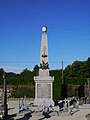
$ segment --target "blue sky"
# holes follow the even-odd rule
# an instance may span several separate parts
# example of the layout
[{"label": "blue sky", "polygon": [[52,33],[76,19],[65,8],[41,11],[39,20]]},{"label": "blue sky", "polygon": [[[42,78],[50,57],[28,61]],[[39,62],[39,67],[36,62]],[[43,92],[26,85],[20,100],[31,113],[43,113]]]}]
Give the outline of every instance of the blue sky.
[{"label": "blue sky", "polygon": [[14,72],[18,73],[22,71],[23,69],[27,68],[33,71],[33,67],[37,64],[39,65],[40,57],[40,51],[41,37],[42,33],[41,29],[44,24],[46,25],[48,29],[47,31],[49,47],[49,59],[50,69],[61,69],[61,62],[63,59],[64,63],[64,67],[65,67],[69,64],[70,64],[76,60],[80,60],[82,61],[87,60],[87,59],[90,55],[90,0],[0,0],[0,68],[2,67],[4,68],[6,72]]}]

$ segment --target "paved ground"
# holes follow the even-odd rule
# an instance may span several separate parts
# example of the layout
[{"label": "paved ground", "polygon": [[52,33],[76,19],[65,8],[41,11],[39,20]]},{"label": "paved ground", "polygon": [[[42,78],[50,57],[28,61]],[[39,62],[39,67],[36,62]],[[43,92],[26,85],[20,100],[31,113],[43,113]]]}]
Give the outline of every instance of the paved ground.
[{"label": "paved ground", "polygon": [[[85,118],[86,114],[89,114],[90,112],[90,107],[88,108],[83,107],[81,106],[79,111],[75,113],[72,115],[68,115],[67,112],[62,113],[62,112],[58,115],[60,116],[55,115],[57,116],[48,116],[48,118],[46,118],[42,115],[43,116],[32,114],[31,116],[29,113],[25,115],[24,114],[20,115],[18,115],[17,112],[18,114],[18,101],[9,101],[8,103],[9,109],[10,107],[9,114],[11,117],[8,118],[8,120],[48,120],[46,119],[51,120],[87,120],[86,116]],[[27,101],[27,105],[28,104],[31,102]],[[15,114],[17,114],[16,117]]]}]

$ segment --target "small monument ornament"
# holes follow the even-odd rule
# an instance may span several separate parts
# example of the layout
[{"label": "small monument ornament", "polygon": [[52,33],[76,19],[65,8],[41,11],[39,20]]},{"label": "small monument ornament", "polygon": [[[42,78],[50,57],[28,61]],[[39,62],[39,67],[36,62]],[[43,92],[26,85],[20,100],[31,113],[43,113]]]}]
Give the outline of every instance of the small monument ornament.
[{"label": "small monument ornament", "polygon": [[47,27],[44,25],[42,28],[42,33],[43,31],[42,35],[41,42],[40,59],[40,65],[39,72],[39,76],[35,76],[34,78],[35,84],[35,96],[34,105],[38,105],[38,106],[44,103],[45,103],[49,106],[50,105],[54,106],[53,97],[53,85],[54,77],[51,77],[49,74],[49,70],[48,55],[48,38],[46,33],[47,31]]},{"label": "small monument ornament", "polygon": [[42,28],[42,32],[45,33],[46,33],[47,29],[48,28],[44,25]]}]

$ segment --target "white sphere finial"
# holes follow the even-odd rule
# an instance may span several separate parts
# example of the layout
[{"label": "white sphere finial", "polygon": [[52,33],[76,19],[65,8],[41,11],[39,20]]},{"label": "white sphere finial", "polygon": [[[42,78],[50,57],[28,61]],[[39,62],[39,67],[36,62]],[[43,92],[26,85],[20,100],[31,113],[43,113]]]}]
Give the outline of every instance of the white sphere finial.
[{"label": "white sphere finial", "polygon": [[42,32],[45,33],[46,33],[47,29],[48,28],[44,25],[42,28]]}]

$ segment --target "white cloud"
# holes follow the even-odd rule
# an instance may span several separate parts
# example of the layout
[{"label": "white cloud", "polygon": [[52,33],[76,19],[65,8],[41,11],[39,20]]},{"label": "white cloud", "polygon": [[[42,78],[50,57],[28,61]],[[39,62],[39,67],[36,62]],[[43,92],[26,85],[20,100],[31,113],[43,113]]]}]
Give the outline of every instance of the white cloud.
[{"label": "white cloud", "polygon": [[19,73],[25,68],[14,66],[1,66],[0,64],[0,68],[3,68],[6,72],[10,72]]}]

